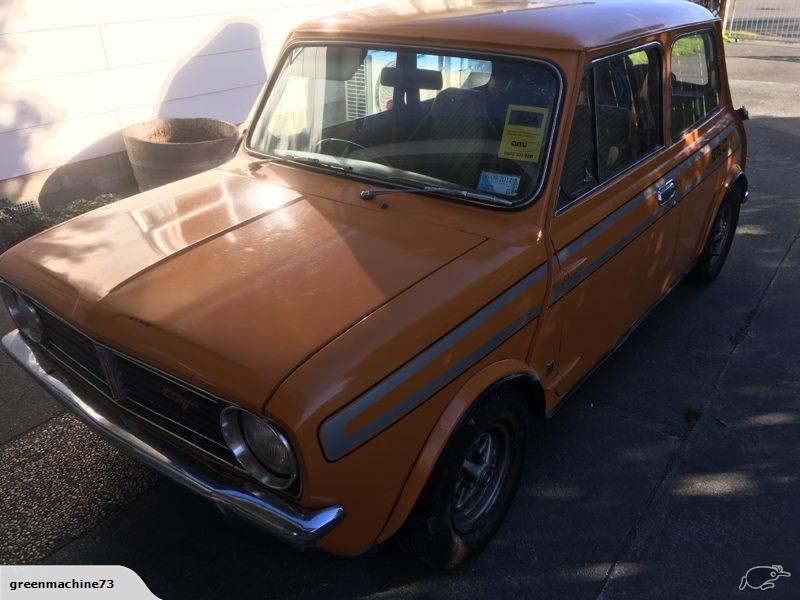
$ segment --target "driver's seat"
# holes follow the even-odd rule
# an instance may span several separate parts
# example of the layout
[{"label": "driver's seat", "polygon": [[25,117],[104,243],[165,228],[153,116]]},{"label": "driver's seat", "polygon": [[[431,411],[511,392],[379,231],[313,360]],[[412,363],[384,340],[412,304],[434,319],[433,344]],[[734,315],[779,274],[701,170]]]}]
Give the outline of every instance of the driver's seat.
[{"label": "driver's seat", "polygon": [[478,183],[483,156],[490,153],[492,148],[496,146],[498,135],[488,116],[485,94],[480,91],[456,88],[448,88],[441,91],[434,100],[430,110],[421,120],[409,138],[410,161],[406,168],[440,179],[473,188]]}]

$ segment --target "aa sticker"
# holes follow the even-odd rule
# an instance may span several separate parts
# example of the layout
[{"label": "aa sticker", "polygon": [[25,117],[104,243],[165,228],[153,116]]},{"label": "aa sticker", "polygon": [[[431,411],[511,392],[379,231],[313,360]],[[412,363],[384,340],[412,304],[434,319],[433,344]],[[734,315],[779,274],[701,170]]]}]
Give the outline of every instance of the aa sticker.
[{"label": "aa sticker", "polygon": [[499,157],[518,161],[539,162],[548,114],[548,109],[521,105],[509,105],[498,153]]}]

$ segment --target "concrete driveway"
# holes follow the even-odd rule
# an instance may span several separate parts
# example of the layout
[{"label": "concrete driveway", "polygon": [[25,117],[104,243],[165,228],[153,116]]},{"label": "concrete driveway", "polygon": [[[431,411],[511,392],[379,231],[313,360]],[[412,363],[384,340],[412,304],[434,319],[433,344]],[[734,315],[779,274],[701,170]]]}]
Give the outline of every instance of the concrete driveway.
[{"label": "concrete driveway", "polygon": [[[345,597],[411,597],[664,598],[800,597],[800,370],[800,193],[798,187],[800,153],[800,49],[751,44],[729,47],[729,68],[736,104],[748,103],[753,119],[748,123],[752,201],[744,207],[729,263],[718,280],[707,288],[680,285],[552,421],[530,452],[521,489],[497,538],[481,555],[450,574],[422,566],[389,544],[361,558],[337,558],[315,551],[299,554],[245,526],[225,521],[212,506],[153,474],[116,452],[59,409],[4,358],[0,358],[0,562],[96,563],[125,565],[137,571],[157,596],[164,598]],[[767,592],[737,589],[749,567],[774,564],[797,573]]]}]

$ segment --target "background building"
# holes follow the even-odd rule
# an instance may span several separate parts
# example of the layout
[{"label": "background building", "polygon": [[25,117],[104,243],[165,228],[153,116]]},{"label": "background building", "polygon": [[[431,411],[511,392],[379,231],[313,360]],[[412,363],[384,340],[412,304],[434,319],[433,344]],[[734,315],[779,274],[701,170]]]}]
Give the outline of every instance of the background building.
[{"label": "background building", "polygon": [[39,200],[44,209],[50,204],[105,192],[128,191],[134,186],[120,131],[129,124],[157,117],[210,116],[238,123],[244,121],[262,87],[288,31],[300,21],[367,4],[363,1],[327,0],[139,0],[132,3],[113,0],[7,0],[0,5],[0,195],[15,204]]}]

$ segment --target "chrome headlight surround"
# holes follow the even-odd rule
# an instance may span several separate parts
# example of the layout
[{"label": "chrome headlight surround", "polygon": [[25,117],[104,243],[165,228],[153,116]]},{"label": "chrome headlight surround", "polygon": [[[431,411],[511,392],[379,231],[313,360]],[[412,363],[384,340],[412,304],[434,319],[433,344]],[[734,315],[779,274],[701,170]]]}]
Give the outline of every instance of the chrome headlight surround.
[{"label": "chrome headlight surround", "polygon": [[243,468],[258,481],[268,487],[280,490],[286,490],[294,484],[299,474],[295,455],[287,438],[279,429],[266,419],[230,405],[220,415],[221,432],[229,448]]},{"label": "chrome headlight surround", "polygon": [[0,281],[0,294],[14,323],[23,335],[34,342],[41,343],[43,335],[43,327],[36,309],[24,296],[8,285]]}]

